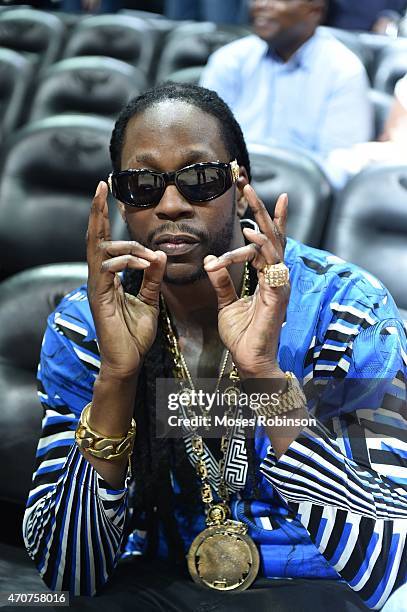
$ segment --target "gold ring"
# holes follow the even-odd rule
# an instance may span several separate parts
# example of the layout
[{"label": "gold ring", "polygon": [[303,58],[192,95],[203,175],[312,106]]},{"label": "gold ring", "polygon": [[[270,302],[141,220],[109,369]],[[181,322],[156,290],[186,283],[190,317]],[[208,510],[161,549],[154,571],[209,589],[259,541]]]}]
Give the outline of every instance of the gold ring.
[{"label": "gold ring", "polygon": [[279,287],[287,285],[289,282],[289,270],[287,266],[282,262],[275,264],[267,264],[260,270],[264,275],[266,284],[271,287]]}]

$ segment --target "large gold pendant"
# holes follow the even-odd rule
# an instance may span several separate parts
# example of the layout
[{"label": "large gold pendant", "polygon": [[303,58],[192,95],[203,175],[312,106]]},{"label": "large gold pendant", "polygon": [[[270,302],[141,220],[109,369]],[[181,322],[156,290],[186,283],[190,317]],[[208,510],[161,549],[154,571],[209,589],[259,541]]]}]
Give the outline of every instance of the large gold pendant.
[{"label": "large gold pendant", "polygon": [[247,526],[240,522],[228,520],[223,523],[209,527],[197,535],[192,543],[187,556],[188,567],[191,577],[197,584],[221,591],[227,591],[231,590],[242,591],[248,588],[256,578],[259,568],[259,554],[256,546],[251,538],[247,534]]}]

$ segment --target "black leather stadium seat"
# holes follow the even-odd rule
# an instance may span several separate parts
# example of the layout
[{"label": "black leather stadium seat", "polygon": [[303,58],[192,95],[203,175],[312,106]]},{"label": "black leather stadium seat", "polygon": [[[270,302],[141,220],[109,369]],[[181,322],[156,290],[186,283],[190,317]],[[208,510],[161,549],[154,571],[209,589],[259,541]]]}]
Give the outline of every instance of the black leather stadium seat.
[{"label": "black leather stadium seat", "polygon": [[36,68],[43,68],[56,60],[60,51],[64,33],[64,26],[61,20],[57,17],[44,11],[35,10],[27,8],[17,8],[0,12],[0,45],[26,54]]},{"label": "black leather stadium seat", "polygon": [[402,50],[404,46],[404,41],[399,38],[394,39],[387,36],[369,32],[348,31],[343,29],[321,26],[320,29],[330,33],[357,55],[364,65],[367,71],[370,80],[373,85],[374,79],[379,64],[384,55]]},{"label": "black leather stadium seat", "polygon": [[173,82],[182,83],[199,84],[200,78],[204,69],[204,66],[192,66],[175,71],[167,76],[164,80]]},{"label": "black leather stadium seat", "polygon": [[375,138],[378,138],[382,133],[393,103],[393,96],[387,93],[371,88],[369,92],[369,98],[371,103],[374,110],[375,134]]},{"label": "black leather stadium seat", "polygon": [[30,80],[31,72],[31,64],[24,56],[14,51],[4,48],[0,48],[0,144],[5,136],[17,127],[20,119],[23,105]]},{"label": "black leather stadium seat", "polygon": [[327,217],[331,199],[331,191],[330,186],[323,173],[314,161],[303,154],[293,150],[274,147],[266,147],[255,145],[248,145],[252,169],[252,184],[270,212],[273,213],[276,200],[281,193],[286,192],[289,198],[288,226],[287,231],[288,235],[311,246],[319,246]]},{"label": "black leather stadium seat", "polygon": [[83,263],[69,263],[41,266],[16,274],[0,283],[0,391],[2,399],[2,409],[0,413],[0,429],[2,433],[2,441],[0,445],[0,499],[24,505],[29,489],[33,465],[33,459],[40,434],[42,413],[36,390],[36,374],[42,338],[46,325],[46,319],[67,292],[86,281],[87,275],[87,265]]},{"label": "black leather stadium seat", "polygon": [[0,429],[2,433],[0,444],[0,583],[2,590],[13,591],[48,591],[23,546],[21,532],[24,506],[30,487],[36,449],[41,429],[42,409],[36,391],[36,374],[42,338],[46,325],[46,319],[67,292],[86,281],[87,265],[74,263],[45,266],[20,273],[0,283],[0,391],[2,399],[2,408],[0,412]]},{"label": "black leather stadium seat", "polygon": [[238,26],[219,25],[209,22],[202,22],[198,23],[189,23],[183,24],[174,29],[168,36],[165,44],[162,50],[161,56],[158,64],[156,76],[156,82],[162,82],[172,73],[181,69],[193,66],[203,66],[207,63],[208,58],[216,49],[238,38],[250,34],[250,31],[245,28]]},{"label": "black leather stadium seat", "polygon": [[0,275],[4,277],[23,269],[47,263],[85,260],[85,237],[91,200],[99,180],[106,179],[111,168],[108,150],[113,122],[101,117],[70,115],[61,115],[35,122],[25,127],[12,138],[0,174],[0,240],[2,255],[0,262]]},{"label": "black leather stadium seat", "polygon": [[373,82],[375,73],[383,55],[391,50],[398,50],[402,45],[398,39],[394,39],[388,36],[369,32],[360,32],[352,31],[352,32],[334,28],[329,28],[334,35],[349,48],[360,58],[366,69],[371,82]]},{"label": "black leather stadium seat", "polygon": [[148,22],[142,19],[125,15],[109,15],[93,16],[80,21],[74,29],[67,43],[63,54],[64,58],[88,55],[94,56],[99,55],[112,57],[126,62],[141,69],[145,75],[149,74],[154,53],[154,37],[151,33],[151,27]]},{"label": "black leather stadium seat", "polygon": [[364,64],[367,70],[371,82],[373,82],[374,77],[380,58],[386,49],[390,47],[398,47],[398,39],[393,39],[386,35],[378,34],[370,32],[358,32],[357,34],[359,42],[364,48],[365,57]]},{"label": "black leather stadium seat", "polygon": [[392,95],[394,92],[394,88],[397,81],[407,73],[407,40],[398,40],[397,44],[393,44],[383,50],[378,59],[378,65],[374,77],[373,84],[374,88]]},{"label": "black leather stadium seat", "polygon": [[37,120],[51,115],[63,113],[88,113],[116,119],[119,113],[129,99],[142,93],[146,87],[146,79],[141,70],[122,61],[113,58],[88,56],[69,58],[61,61],[51,66],[45,71],[35,94],[31,109],[30,120]]},{"label": "black leather stadium seat", "polygon": [[155,82],[158,61],[161,55],[162,50],[166,43],[167,39],[171,32],[181,24],[186,22],[169,19],[162,14],[154,13],[150,11],[127,9],[123,9],[119,11],[119,15],[128,15],[132,17],[136,17],[144,20],[150,29],[150,35],[154,42],[154,52],[148,75],[151,85]]},{"label": "black leather stadium seat", "polygon": [[329,221],[328,229],[323,247],[337,255],[361,266],[378,277],[388,287],[399,307],[407,309],[407,165],[394,166],[390,165],[377,165],[365,170],[351,180],[334,206]]}]

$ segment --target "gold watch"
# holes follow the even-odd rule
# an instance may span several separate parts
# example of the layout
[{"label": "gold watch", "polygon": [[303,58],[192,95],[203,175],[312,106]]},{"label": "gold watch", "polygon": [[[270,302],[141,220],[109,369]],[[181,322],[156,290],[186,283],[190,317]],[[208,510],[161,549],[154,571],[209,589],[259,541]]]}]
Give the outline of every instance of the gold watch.
[{"label": "gold watch", "polygon": [[287,383],[287,388],[278,394],[278,402],[274,405],[269,405],[265,406],[261,405],[255,410],[256,415],[270,417],[279,415],[306,407],[306,398],[299,382],[293,372],[285,372],[285,375]]}]

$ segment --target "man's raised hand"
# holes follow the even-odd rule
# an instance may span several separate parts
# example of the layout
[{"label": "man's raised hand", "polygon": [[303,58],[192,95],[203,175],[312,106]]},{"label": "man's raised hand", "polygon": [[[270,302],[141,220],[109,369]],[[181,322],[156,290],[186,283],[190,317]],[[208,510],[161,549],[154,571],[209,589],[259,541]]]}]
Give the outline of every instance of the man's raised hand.
[{"label": "man's raised hand", "polygon": [[[221,338],[224,344],[231,352],[234,361],[242,376],[267,378],[279,372],[277,357],[278,342],[290,294],[289,285],[278,287],[272,287],[267,284],[263,270],[266,265],[272,265],[284,261],[285,235],[288,199],[286,194],[282,194],[277,201],[273,220],[251,186],[245,185],[244,192],[260,231],[258,234],[252,229],[243,229],[249,244],[218,257],[209,256],[205,259],[204,266],[217,295],[219,314],[218,325]],[[232,264],[248,262],[258,271],[258,286],[253,296],[245,299],[239,299],[227,268]]]},{"label": "man's raised hand", "polygon": [[[153,251],[134,241],[112,241],[108,213],[107,196],[108,190],[105,182],[100,182],[93,200],[89,220],[87,236],[88,286],[88,297],[97,332],[102,368],[116,378],[127,378],[136,374],[146,353],[152,345],[156,335],[160,288],[166,265],[166,255],[160,251]],[[124,292],[118,273],[123,271],[128,268],[144,271],[143,281],[137,297]]]}]

